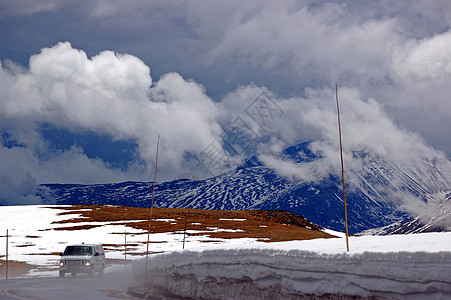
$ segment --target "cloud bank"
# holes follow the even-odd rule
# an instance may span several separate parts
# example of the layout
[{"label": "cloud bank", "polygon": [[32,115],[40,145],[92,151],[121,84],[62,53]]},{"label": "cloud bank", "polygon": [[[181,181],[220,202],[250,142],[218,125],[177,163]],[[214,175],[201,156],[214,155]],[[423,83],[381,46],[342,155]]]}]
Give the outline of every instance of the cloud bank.
[{"label": "cloud bank", "polygon": [[[417,134],[399,127],[393,121],[387,114],[382,105],[372,98],[364,100],[358,90],[354,88],[342,88],[340,92],[340,108],[342,124],[344,160],[350,174],[362,171],[361,158],[357,157],[355,153],[369,153],[374,157],[382,157],[391,161],[400,169],[415,171],[424,168],[435,168],[451,176],[451,163],[444,153],[431,147]],[[261,155],[262,160],[285,176],[306,181],[316,181],[325,177],[331,173],[338,175],[341,171],[340,166],[337,115],[334,99],[335,95],[332,89],[307,91],[307,98],[281,99],[279,105],[287,112],[286,117],[292,121],[286,123],[294,125],[284,127],[280,138],[289,141],[300,137],[298,131],[304,131],[304,140],[311,140],[311,151],[323,157],[310,163],[297,165],[270,155]],[[427,178],[428,170],[423,169],[423,179],[427,186],[434,186],[436,178]],[[448,183],[442,188],[447,189],[451,184],[449,177],[439,179]]]},{"label": "cloud bank", "polygon": [[[208,97],[204,88],[192,80],[186,80],[176,73],[165,74],[156,82],[152,81],[149,67],[135,56],[104,51],[90,58],[84,51],[75,49],[67,41],[43,50],[30,58],[29,68],[25,69],[8,61],[2,65],[1,107],[3,138],[7,137],[8,143],[4,142],[1,150],[5,168],[12,178],[19,178],[28,172],[40,182],[74,182],[83,183],[118,181],[130,179],[150,180],[154,163],[157,136],[161,133],[161,178],[170,179],[188,170],[197,161],[192,158],[205,152],[211,144],[219,145],[221,151],[234,158],[235,165],[251,154],[280,152],[284,148],[300,141],[313,141],[311,149],[322,155],[321,165],[314,166],[316,176],[324,176],[330,172],[337,173],[337,124],[333,89],[307,89],[304,97],[280,98],[267,89],[253,85],[240,87],[217,103]],[[422,159],[446,161],[446,155],[427,145],[421,137],[396,125],[379,102],[371,98],[364,100],[358,88],[342,88],[340,92],[342,99],[344,146],[346,158],[352,166],[353,151],[364,151],[391,158],[399,164],[407,164]],[[137,145],[137,155],[125,171],[113,168],[100,159],[89,158],[82,148],[75,146],[66,150],[53,151],[39,133],[39,124],[48,124],[75,132],[89,131],[109,136],[114,140],[134,140]],[[227,149],[227,133],[230,128],[245,133],[252,143],[233,145],[234,153]],[[295,169],[291,175],[304,180],[314,180],[312,171]],[[251,110],[263,104],[255,101],[266,96],[266,120]],[[278,170],[285,165],[264,155],[262,159]],[[447,65],[434,64],[446,74]],[[416,61],[413,54],[404,60]]]},{"label": "cloud bank", "polygon": [[[184,79],[177,73],[167,73],[156,82],[152,82],[149,67],[136,57],[105,51],[91,58],[83,51],[72,48],[71,43],[65,42],[50,48],[44,48],[41,53],[30,57],[29,69],[22,69],[8,62],[1,69],[2,80],[0,113],[3,121],[3,132],[15,146],[2,147],[3,166],[15,173],[23,173],[27,170],[41,182],[71,182],[90,183],[98,181],[117,181],[133,178],[150,181],[155,157],[157,137],[161,133],[161,149],[162,178],[173,176],[183,167],[185,153],[201,151],[210,141],[220,141],[220,128],[215,120],[217,109],[200,84]],[[103,161],[88,159],[81,149],[77,148],[44,156],[42,154],[50,151],[37,130],[39,124],[49,123],[59,128],[64,128],[74,132],[90,131],[110,136],[115,140],[134,140],[138,145],[138,159],[125,173],[109,168]],[[14,168],[7,168],[8,164],[15,164]]]}]

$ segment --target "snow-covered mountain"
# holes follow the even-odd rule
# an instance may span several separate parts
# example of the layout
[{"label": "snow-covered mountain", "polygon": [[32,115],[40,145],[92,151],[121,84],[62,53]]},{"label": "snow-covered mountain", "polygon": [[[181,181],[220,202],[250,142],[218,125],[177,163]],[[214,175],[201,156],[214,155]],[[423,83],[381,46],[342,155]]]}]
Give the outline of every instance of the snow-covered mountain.
[{"label": "snow-covered mountain", "polygon": [[[299,214],[321,226],[340,231],[344,231],[344,209],[342,195],[341,178],[337,175],[320,176],[312,181],[289,179],[282,176],[273,168],[268,167],[259,158],[254,156],[234,170],[219,176],[203,180],[178,180],[160,183],[156,185],[155,207],[175,207],[236,210],[253,209],[283,209]],[[442,163],[427,160],[402,165],[398,165],[388,158],[365,151],[355,151],[353,155],[353,167],[346,169],[348,223],[351,234],[372,228],[381,227],[400,221],[404,221],[416,216],[416,210],[422,210],[437,194],[451,191],[451,162]],[[150,206],[152,194],[152,182],[125,182],[124,183],[87,185],[50,184],[44,185],[50,188],[57,204],[116,204],[132,206]],[[321,160],[321,156],[311,151],[311,143],[303,143],[286,149],[279,158],[295,166],[307,165],[314,168],[314,163]]]},{"label": "snow-covered mountain", "polygon": [[430,201],[428,206],[422,213],[407,220],[399,221],[389,225],[377,228],[366,230],[361,233],[364,235],[385,235],[404,234],[415,233],[451,231],[451,192],[446,193],[439,193]]}]

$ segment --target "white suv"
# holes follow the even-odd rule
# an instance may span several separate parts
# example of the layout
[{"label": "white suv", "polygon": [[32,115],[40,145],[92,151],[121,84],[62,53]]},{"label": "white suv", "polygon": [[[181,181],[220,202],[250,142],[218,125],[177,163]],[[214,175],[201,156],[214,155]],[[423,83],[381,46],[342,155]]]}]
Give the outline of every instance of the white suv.
[{"label": "white suv", "polygon": [[59,272],[59,277],[64,277],[66,273],[71,273],[72,277],[76,277],[76,273],[86,273],[90,277],[92,277],[94,273],[98,273],[99,277],[101,277],[105,268],[105,256],[103,247],[99,244],[81,244],[77,245],[70,245],[66,247],[65,252],[61,254]]}]

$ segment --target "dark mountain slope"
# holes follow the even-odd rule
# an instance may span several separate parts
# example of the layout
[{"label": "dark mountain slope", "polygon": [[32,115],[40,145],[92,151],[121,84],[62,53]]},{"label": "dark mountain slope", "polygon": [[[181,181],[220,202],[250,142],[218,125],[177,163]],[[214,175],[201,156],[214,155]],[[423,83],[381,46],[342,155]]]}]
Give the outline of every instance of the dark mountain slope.
[{"label": "dark mountain slope", "polygon": [[[232,210],[267,209],[287,210],[300,215],[321,226],[342,231],[344,230],[344,210],[342,198],[341,178],[331,174],[310,182],[298,180],[289,180],[277,174],[275,170],[266,166],[256,157],[252,157],[235,170],[216,177],[198,181],[180,180],[156,184],[155,207],[167,207]],[[451,186],[447,174],[451,173],[448,169],[440,169],[432,163],[425,162],[420,168],[413,166],[401,167],[386,158],[362,151],[354,154],[354,159],[361,163],[359,168],[347,171],[349,189],[347,188],[348,222],[350,233],[356,233],[367,229],[384,226],[413,217],[401,208],[408,199],[420,199],[425,204],[433,193],[445,190]],[[57,203],[64,204],[113,204],[142,207],[150,206],[152,194],[152,182],[125,182],[114,184],[82,185],[70,185],[50,184],[44,185],[50,188]],[[310,150],[308,142],[287,148],[280,157],[299,165],[314,162],[321,158]]]}]

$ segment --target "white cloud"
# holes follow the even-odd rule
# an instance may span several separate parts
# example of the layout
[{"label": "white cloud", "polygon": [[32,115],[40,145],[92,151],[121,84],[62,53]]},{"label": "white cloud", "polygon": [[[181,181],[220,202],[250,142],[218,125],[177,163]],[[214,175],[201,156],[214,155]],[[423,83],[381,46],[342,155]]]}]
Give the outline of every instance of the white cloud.
[{"label": "white cloud", "polygon": [[393,55],[393,63],[392,67],[398,82],[403,88],[397,101],[399,106],[411,105],[426,109],[440,118],[442,115],[448,117],[451,113],[451,104],[448,100],[447,96],[450,92],[451,70],[451,37],[451,30],[444,33],[436,35],[430,38],[426,38],[420,41],[415,40],[411,40],[404,45],[397,48]]},{"label": "white cloud", "polygon": [[[384,105],[387,112],[397,124],[419,133],[430,143],[450,154],[451,148],[443,142],[450,125],[451,105],[448,96],[451,92],[450,79],[450,29],[449,15],[451,10],[450,1],[417,1],[390,3],[379,1],[363,4],[347,1],[340,3],[329,2],[315,3],[310,1],[277,3],[270,1],[256,2],[249,1],[243,8],[236,3],[229,3],[226,8],[209,7],[200,9],[194,2],[189,11],[190,21],[199,35],[209,41],[205,59],[211,66],[222,66],[226,75],[228,66],[236,72],[229,76],[241,78],[243,72],[252,76],[252,81],[257,81],[276,92],[290,94],[289,89],[299,89],[298,96],[305,87],[318,89],[338,83],[342,86],[356,87],[365,98],[373,98]],[[204,31],[208,27],[210,34]],[[226,20],[223,15],[229,16]]]},{"label": "white cloud", "polygon": [[[261,160],[278,171],[283,176],[309,181],[316,181],[332,173],[340,175],[340,167],[338,129],[338,124],[334,90],[328,89],[319,90],[307,89],[305,98],[295,97],[287,99],[279,98],[265,89],[254,85],[242,87],[223,98],[221,116],[230,123],[238,116],[242,117],[246,123],[259,137],[264,144],[259,145]],[[355,152],[364,151],[376,156],[381,156],[406,171],[419,172],[424,172],[423,180],[426,184],[431,186],[434,179],[427,177],[434,164],[443,165],[443,174],[448,174],[451,169],[450,163],[445,154],[429,146],[418,134],[398,126],[387,113],[383,105],[371,98],[364,100],[358,88],[340,88],[339,93],[342,123],[344,157],[346,167],[350,169],[350,174],[360,172],[362,168],[361,162],[353,156]],[[267,119],[268,126],[264,129],[257,124],[245,113],[246,109],[261,92],[266,92],[282,111],[283,115]],[[296,165],[279,158],[275,158],[272,154],[301,141],[312,141],[310,149],[324,157],[309,164]],[[276,146],[271,150],[270,145]],[[242,130],[246,132],[244,125]]]},{"label": "white cloud", "polygon": [[421,80],[428,79],[440,80],[451,75],[451,54],[449,50],[451,46],[451,31],[429,38],[419,41],[414,40],[409,43],[402,49],[397,49],[394,54],[394,69],[401,77],[416,76]]},{"label": "white cloud", "polygon": [[445,151],[450,155],[449,143],[445,142],[449,137],[449,129],[451,125],[451,104],[449,100],[451,75],[451,55],[449,50],[451,46],[451,30],[419,40],[411,39],[404,44],[398,45],[393,54],[392,72],[397,88],[384,102],[391,107],[392,114],[399,124],[421,134],[431,144]]},{"label": "white cloud", "polygon": [[[186,152],[200,152],[211,141],[220,141],[220,126],[215,122],[216,106],[206,94],[202,86],[191,80],[185,80],[176,73],[167,74],[152,85],[149,68],[140,60],[134,56],[105,51],[89,59],[84,51],[73,49],[70,43],[64,42],[50,48],[46,48],[31,58],[28,70],[22,70],[6,66],[1,69],[2,84],[0,113],[4,119],[15,123],[19,128],[4,123],[4,128],[10,128],[9,132],[17,142],[26,146],[32,157],[25,161],[32,163],[40,162],[35,154],[36,150],[47,151],[39,136],[34,130],[37,124],[45,122],[76,132],[86,130],[110,136],[116,140],[133,140],[137,142],[140,159],[145,162],[148,168],[152,168],[155,156],[157,135],[161,134],[160,163],[165,166],[160,178],[171,178],[180,173]],[[50,170],[47,176],[38,177],[39,183],[43,180],[60,182],[59,171],[63,171],[58,166],[65,166],[73,175],[66,178],[78,181],[107,180],[125,178],[124,174],[112,170],[104,172],[107,168],[103,163],[88,159],[82,152],[72,151],[60,153],[39,167]],[[6,151],[24,151],[23,147],[14,147]],[[145,167],[140,179],[145,179],[149,172]]]},{"label": "white cloud", "polygon": [[[351,188],[359,187],[365,192],[368,188],[365,177],[376,175],[378,180],[369,185],[376,189],[370,192],[381,193],[388,202],[392,202],[413,213],[417,213],[420,199],[406,190],[412,188],[405,180],[405,175],[415,179],[430,193],[449,191],[451,184],[451,163],[443,153],[427,145],[423,139],[416,134],[397,126],[387,114],[383,106],[373,99],[363,100],[358,90],[354,88],[341,88],[339,92],[343,139],[343,151],[347,185]],[[312,134],[310,149],[321,157],[310,162],[298,164],[277,155],[261,154],[259,157],[262,162],[276,171],[280,175],[294,181],[317,182],[332,174],[341,177],[337,116],[334,91],[329,89],[307,91],[307,98],[275,99],[286,112],[284,122],[293,126],[281,126],[275,130],[288,140],[305,138],[308,131]],[[369,159],[357,157],[362,154],[367,155]],[[272,126],[280,126],[275,121]]]},{"label": "white cloud", "polygon": [[[38,32],[49,41],[55,41],[53,35],[66,36],[89,53],[95,53],[100,49],[111,49],[136,55],[154,67],[158,75],[174,71],[191,76],[206,86],[210,94],[218,97],[231,92],[239,85],[247,85],[253,82],[285,97],[302,95],[304,88],[320,89],[336,84],[358,88],[365,98],[371,97],[384,104],[388,114],[399,124],[423,135],[428,142],[450,154],[451,148],[442,139],[451,125],[448,96],[451,92],[449,82],[449,32],[451,24],[451,2],[446,0],[419,0],[390,2],[382,0],[363,3],[356,1],[288,1],[280,2],[255,0],[214,2],[196,1],[154,1],[136,0],[133,5],[122,1],[79,1],[76,6],[70,1],[37,0],[25,5],[20,1],[4,1],[4,10],[9,17],[21,14],[27,22],[12,17],[11,36],[22,31],[32,34],[43,27],[27,24],[53,24],[52,32]],[[34,49],[31,43],[26,45],[18,44],[15,49]],[[57,23],[56,13],[64,17],[63,26]],[[17,42],[10,37],[6,44]],[[47,11],[54,19],[40,12]],[[113,32],[116,39],[107,38]],[[422,119],[421,126],[414,120]]]},{"label": "white cloud", "polygon": [[[335,166],[328,163],[324,163],[324,159],[315,160],[314,162],[310,162],[299,164],[295,164],[291,161],[278,158],[268,155],[260,155],[259,158],[265,165],[273,169],[281,176],[293,181],[313,182],[317,182],[323,179],[330,174],[335,172]],[[327,170],[323,168],[327,166]],[[331,158],[326,155],[327,158]]]}]

